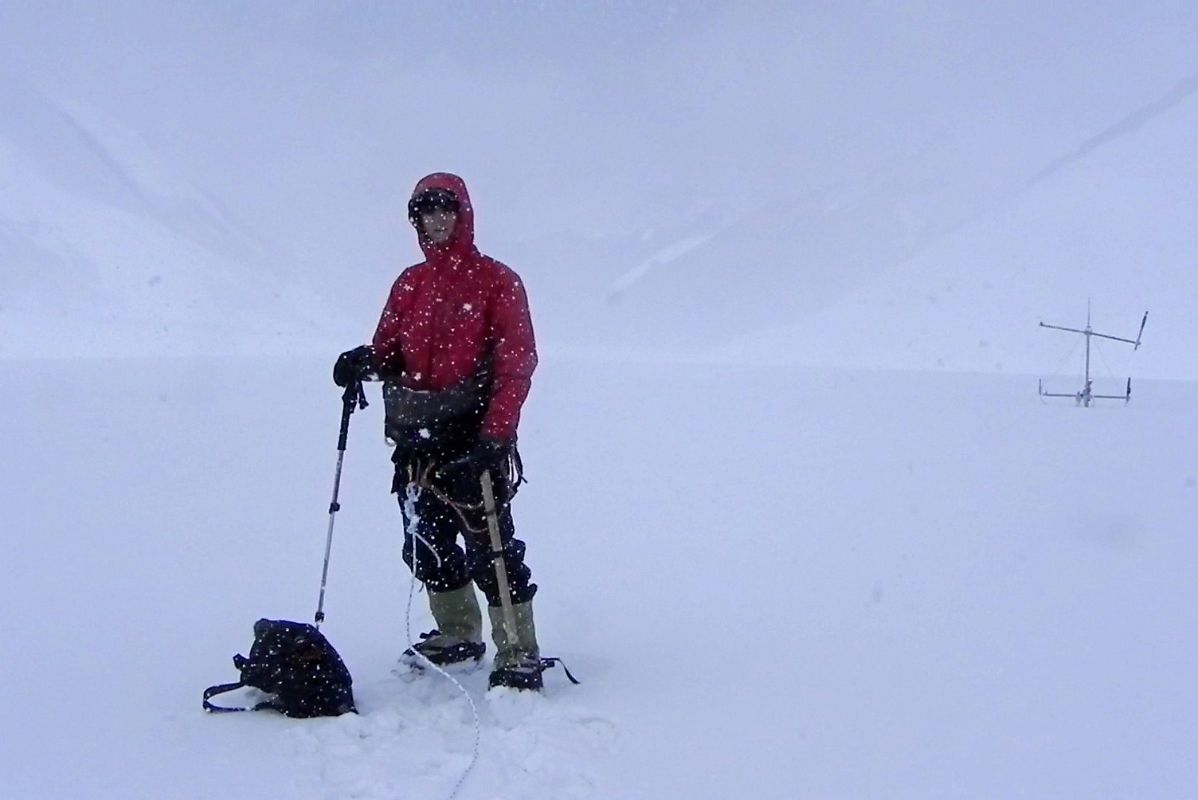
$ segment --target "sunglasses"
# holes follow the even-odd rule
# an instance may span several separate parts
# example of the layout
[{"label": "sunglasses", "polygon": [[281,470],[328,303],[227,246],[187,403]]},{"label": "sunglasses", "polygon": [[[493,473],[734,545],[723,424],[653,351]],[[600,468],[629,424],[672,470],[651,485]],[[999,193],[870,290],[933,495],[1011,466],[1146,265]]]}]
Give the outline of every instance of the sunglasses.
[{"label": "sunglasses", "polygon": [[457,213],[460,209],[460,203],[457,197],[452,192],[442,189],[430,189],[415,197],[408,203],[408,217],[413,223],[417,222],[421,215],[437,210],[447,211]]}]

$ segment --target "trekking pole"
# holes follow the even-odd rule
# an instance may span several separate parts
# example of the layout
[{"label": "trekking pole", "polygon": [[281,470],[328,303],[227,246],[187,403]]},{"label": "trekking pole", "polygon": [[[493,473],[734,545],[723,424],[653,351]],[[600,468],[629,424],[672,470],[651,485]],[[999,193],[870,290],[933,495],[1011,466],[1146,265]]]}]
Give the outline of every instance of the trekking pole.
[{"label": "trekking pole", "polygon": [[499,586],[503,621],[509,644],[514,647],[519,646],[517,628],[505,562],[503,558],[503,547],[499,526],[491,474],[489,469],[482,471],[481,480],[485,514],[490,536],[492,555]]},{"label": "trekking pole", "polygon": [[361,381],[354,381],[346,386],[342,398],[343,404],[338,445],[338,451],[332,499],[329,508],[329,520],[317,611],[315,615],[315,625],[318,629],[325,616],[323,610],[336,511],[340,510],[338,499],[344,456],[346,448],[350,417],[357,407],[363,409],[368,406]]}]

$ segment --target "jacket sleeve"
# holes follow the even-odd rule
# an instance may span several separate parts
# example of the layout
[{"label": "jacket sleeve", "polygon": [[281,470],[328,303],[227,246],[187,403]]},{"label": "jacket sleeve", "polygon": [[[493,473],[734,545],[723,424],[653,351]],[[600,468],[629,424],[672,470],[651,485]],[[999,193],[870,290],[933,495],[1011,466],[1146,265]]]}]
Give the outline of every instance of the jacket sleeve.
[{"label": "jacket sleeve", "polygon": [[497,285],[492,310],[490,333],[493,344],[493,383],[491,397],[481,430],[482,436],[499,441],[515,441],[522,406],[530,390],[532,375],[538,363],[535,340],[526,293],[521,280],[509,269]]},{"label": "jacket sleeve", "polygon": [[403,371],[403,361],[401,335],[401,326],[405,314],[412,304],[415,293],[415,282],[413,278],[413,269],[409,269],[400,275],[393,285],[381,316],[372,341],[376,368],[383,373],[399,373]]}]

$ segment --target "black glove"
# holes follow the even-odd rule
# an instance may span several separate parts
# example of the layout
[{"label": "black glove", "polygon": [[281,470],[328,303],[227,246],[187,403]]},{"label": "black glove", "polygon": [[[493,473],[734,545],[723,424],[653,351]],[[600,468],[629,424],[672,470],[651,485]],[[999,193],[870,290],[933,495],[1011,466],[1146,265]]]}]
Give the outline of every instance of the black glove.
[{"label": "black glove", "polygon": [[373,347],[367,345],[363,345],[343,353],[338,357],[333,370],[333,379],[337,386],[345,387],[353,383],[368,379],[371,374],[375,372]]},{"label": "black glove", "polygon": [[467,481],[477,484],[484,470],[490,470],[497,497],[502,495],[509,479],[507,465],[512,444],[483,437],[465,455],[444,464],[437,471],[438,476],[451,481]]}]

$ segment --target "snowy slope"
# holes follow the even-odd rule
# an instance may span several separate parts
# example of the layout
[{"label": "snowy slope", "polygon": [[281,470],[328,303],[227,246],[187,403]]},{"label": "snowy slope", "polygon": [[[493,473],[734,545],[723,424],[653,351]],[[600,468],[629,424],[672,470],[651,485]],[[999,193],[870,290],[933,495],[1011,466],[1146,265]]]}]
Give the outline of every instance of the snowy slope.
[{"label": "snowy slope", "polygon": [[719,356],[750,361],[1007,372],[1050,375],[1063,367],[1067,379],[1081,369],[1080,349],[1067,361],[1074,339],[1038,329],[1038,321],[1084,328],[1088,298],[1093,304],[1095,330],[1134,339],[1144,310],[1151,312],[1143,350],[1132,357],[1131,348],[1110,344],[1094,356],[1096,376],[1198,377],[1191,345],[1198,336],[1193,309],[1198,297],[1198,229],[1188,221],[1198,219],[1198,199],[1192,190],[1198,175],[1192,154],[1198,146],[1198,79],[1183,83],[1165,98],[1173,102],[1152,104],[1103,130],[1034,178],[1021,192],[839,301],[791,323],[750,334],[715,348]]},{"label": "snowy slope", "polygon": [[[776,4],[754,8],[714,1],[683,9],[667,3],[617,3],[620,8],[510,3],[473,16],[412,4],[256,8],[245,4],[75,10],[18,3],[0,12],[0,352],[133,352],[135,342],[161,352],[198,351],[209,338],[224,350],[341,348],[362,340],[391,277],[420,256],[403,218],[407,192],[418,176],[443,167],[463,173],[478,200],[480,246],[518,269],[534,292],[536,318],[555,344],[690,351],[720,347],[731,337],[790,325],[837,302],[913,255],[951,271],[1026,237],[1024,228],[994,219],[1028,180],[1062,196],[1060,232],[1123,229],[1133,243],[1138,229],[1181,253],[1190,246],[1189,138],[1157,151],[1125,147],[1192,104],[1194,9],[1182,1],[1144,6],[1019,3],[958,7]],[[1015,367],[1009,353],[971,352],[999,337],[988,331],[950,353],[938,342],[921,343],[917,363]],[[1075,264],[1092,254],[1074,238],[1059,252],[1021,251],[1017,263]],[[970,220],[993,228],[949,261],[944,238]],[[1096,165],[1115,149],[1124,154],[1116,187]],[[455,97],[439,108],[433,136],[425,122],[427,97]],[[1176,203],[1148,176],[1174,172]],[[1151,206],[1115,211],[1120,198],[1153,198]],[[1137,255],[1131,245],[1116,248],[1120,270]],[[984,265],[1006,274],[1014,267],[996,257]],[[1072,314],[1084,306],[1082,297],[1060,302]],[[1096,310],[1125,315],[1097,296]],[[304,283],[327,297],[305,298]]]},{"label": "snowy slope", "polygon": [[[483,714],[479,761],[460,798],[1049,798],[1194,797],[1198,781],[1192,750],[1198,716],[1194,515],[1198,501],[1198,467],[1189,444],[1198,385],[1145,381],[1131,407],[1042,406],[1022,379],[1001,376],[546,360],[525,413],[521,441],[530,480],[516,506],[536,578],[542,643],[585,681],[575,688],[551,672],[546,696],[513,708],[482,701],[483,671],[465,679]],[[333,555],[325,629],[354,672],[360,717],[298,722],[267,714],[208,716],[199,709],[200,689],[233,676],[230,654],[247,649],[256,617],[309,618],[315,607],[340,403],[324,360],[191,359],[0,363],[0,498],[6,511],[1,598],[7,632],[0,760],[7,798],[446,798],[469,761],[474,733],[467,703],[440,677],[404,683],[389,672],[402,645],[408,577],[399,557],[399,526],[376,403],[353,420]],[[419,595],[413,629],[429,624]]]},{"label": "snowy slope", "polygon": [[135,132],[86,103],[52,98],[15,77],[0,72],[0,101],[6,109],[0,124],[0,210],[0,356],[122,355],[156,353],[291,352],[324,340],[337,323],[324,303],[311,291],[271,269],[273,254],[206,193],[178,177]]}]

